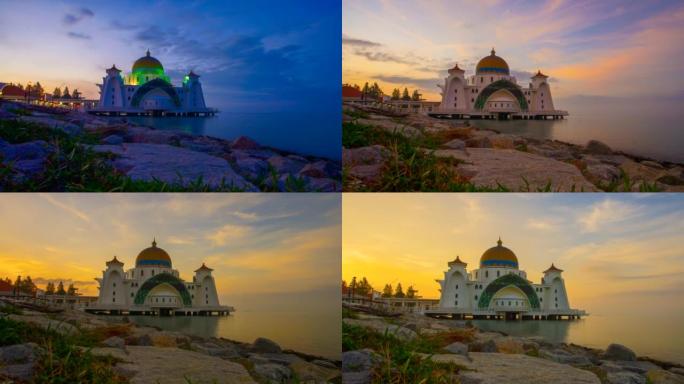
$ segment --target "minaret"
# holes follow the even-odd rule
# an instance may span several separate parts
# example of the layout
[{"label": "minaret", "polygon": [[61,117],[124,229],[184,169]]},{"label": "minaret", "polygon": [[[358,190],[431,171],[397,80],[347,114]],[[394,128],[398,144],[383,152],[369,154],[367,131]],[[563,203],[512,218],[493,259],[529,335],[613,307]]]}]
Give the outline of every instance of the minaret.
[{"label": "minaret", "polygon": [[448,263],[449,269],[444,274],[444,280],[437,280],[441,287],[440,307],[463,307],[468,305],[467,284],[467,270],[466,272],[467,263],[460,260],[460,256],[457,256],[456,259]]},{"label": "minaret", "polygon": [[194,282],[195,282],[194,296],[193,305],[202,306],[218,306],[219,304],[215,281],[211,273],[214,270],[208,267],[203,263],[201,267],[195,270]]},{"label": "minaret", "polygon": [[206,105],[204,100],[202,88],[201,84],[199,81],[200,76],[196,74],[191,70],[185,78],[183,85],[183,107],[186,109],[205,109]]},{"label": "minaret", "polygon": [[103,83],[101,87],[100,100],[97,107],[113,109],[122,108],[126,106],[126,101],[124,95],[124,84],[123,79],[121,76],[121,71],[114,64],[112,67],[106,70],[107,76],[103,78]]},{"label": "minaret", "polygon": [[455,66],[448,70],[449,75],[445,80],[444,86],[439,86],[442,90],[442,102],[440,106],[443,109],[465,109],[467,104],[467,96],[464,91],[465,81],[464,75],[465,71],[455,64]]},{"label": "minaret", "polygon": [[552,263],[551,267],[544,271],[543,284],[551,287],[546,290],[544,298],[545,308],[553,310],[556,309],[570,309],[568,298],[563,279],[561,275],[563,271],[557,267]]},{"label": "minaret", "polygon": [[125,275],[123,267],[125,265],[114,256],[112,260],[105,263],[107,267],[103,274],[102,279],[97,279],[100,283],[100,291],[98,299],[98,304],[117,305],[124,305],[127,301],[127,290],[124,284],[124,277]]}]

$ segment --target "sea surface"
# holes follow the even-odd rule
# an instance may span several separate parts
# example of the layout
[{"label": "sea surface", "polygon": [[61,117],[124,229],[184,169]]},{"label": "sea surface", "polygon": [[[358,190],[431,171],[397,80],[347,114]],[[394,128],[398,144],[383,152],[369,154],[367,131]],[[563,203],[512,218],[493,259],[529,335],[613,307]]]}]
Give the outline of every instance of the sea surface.
[{"label": "sea surface", "polygon": [[583,145],[593,139],[604,142],[614,149],[635,155],[666,161],[684,163],[684,110],[680,102],[658,101],[640,103],[629,100],[600,99],[566,100],[555,100],[556,109],[568,110],[570,116],[562,120],[510,120],[506,121],[488,120],[470,120],[471,125],[480,128],[489,128],[505,133],[515,134],[538,139],[553,139]]},{"label": "sea surface", "polygon": [[159,129],[181,130],[196,135],[207,135],[227,139],[232,139],[242,136],[247,136],[264,145],[305,155],[312,155],[339,160],[341,156],[341,136],[340,119],[339,115],[312,111],[306,113],[298,112],[271,112],[257,113],[224,111],[212,117],[127,117],[128,121],[138,124],[149,126]]},{"label": "sea surface", "polygon": [[500,331],[510,335],[519,336],[540,336],[550,341],[557,342],[573,343],[589,347],[604,349],[611,343],[620,343],[630,348],[639,356],[647,356],[657,359],[684,364],[684,319],[661,316],[614,316],[590,315],[580,320],[544,321],[535,321],[531,320],[519,321],[473,320],[473,324],[481,329],[491,331]]},{"label": "sea surface", "polygon": [[282,293],[267,295],[235,295],[221,298],[221,304],[234,306],[236,310],[228,316],[163,316],[128,316],[135,324],[159,327],[166,330],[177,331],[204,337],[219,337],[249,343],[260,337],[266,337],[278,343],[282,348],[337,360],[341,359],[341,320],[340,293],[336,286],[334,290],[329,289],[293,294]]}]

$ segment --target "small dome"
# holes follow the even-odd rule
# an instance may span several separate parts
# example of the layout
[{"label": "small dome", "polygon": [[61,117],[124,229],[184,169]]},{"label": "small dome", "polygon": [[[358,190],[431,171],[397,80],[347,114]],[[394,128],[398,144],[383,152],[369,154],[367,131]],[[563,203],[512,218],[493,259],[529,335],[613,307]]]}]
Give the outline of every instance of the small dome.
[{"label": "small dome", "polygon": [[518,267],[518,261],[516,256],[513,251],[512,251],[506,247],[502,246],[502,241],[499,239],[496,246],[489,249],[482,254],[480,261],[480,268],[496,266],[497,267],[511,267],[517,269]]},{"label": "small dome", "polygon": [[147,266],[159,266],[171,268],[172,264],[171,259],[167,252],[161,248],[158,248],[157,245],[156,240],[153,239],[152,246],[145,249],[141,251],[138,255],[136,259],[136,267]]},{"label": "small dome", "polygon": [[164,69],[160,61],[150,55],[150,51],[148,50],[145,57],[144,56],[135,61],[133,65],[132,72],[155,72],[159,71],[163,72]]},{"label": "small dome", "polygon": [[476,67],[476,74],[489,73],[498,73],[503,74],[510,75],[509,67],[505,60],[495,54],[495,50],[493,48],[490,55],[483,58],[479,61]]}]

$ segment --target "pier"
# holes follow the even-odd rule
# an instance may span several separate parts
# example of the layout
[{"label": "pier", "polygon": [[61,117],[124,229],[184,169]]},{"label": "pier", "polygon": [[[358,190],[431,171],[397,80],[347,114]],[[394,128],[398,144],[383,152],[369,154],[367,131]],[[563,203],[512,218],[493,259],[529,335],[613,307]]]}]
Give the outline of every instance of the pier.
[{"label": "pier", "polygon": [[85,312],[98,315],[113,315],[117,316],[126,315],[155,316],[227,316],[236,310],[232,307],[226,306],[200,307],[195,308],[149,307],[135,306],[131,307],[111,306],[92,306],[84,309]]},{"label": "pier", "polygon": [[475,320],[578,320],[589,314],[586,311],[573,309],[565,310],[529,311],[507,311],[485,310],[467,311],[458,309],[440,308],[425,310],[424,315],[435,318],[466,320],[470,319]]},{"label": "pier", "polygon": [[126,111],[116,110],[92,109],[86,111],[87,113],[98,116],[115,116],[117,117],[134,116],[163,117],[209,117],[214,116],[219,111],[216,109],[211,109],[200,111],[177,111],[155,110]]}]

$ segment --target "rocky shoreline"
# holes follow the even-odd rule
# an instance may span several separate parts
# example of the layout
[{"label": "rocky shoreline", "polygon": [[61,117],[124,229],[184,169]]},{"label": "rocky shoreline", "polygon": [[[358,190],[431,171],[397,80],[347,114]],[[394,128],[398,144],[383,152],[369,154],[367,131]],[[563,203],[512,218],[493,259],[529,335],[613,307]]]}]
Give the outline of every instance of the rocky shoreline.
[{"label": "rocky shoreline", "polygon": [[[421,315],[411,314],[403,315],[399,318],[390,319],[358,313],[344,319],[345,327],[352,327],[344,331],[343,338],[349,337],[349,329],[360,327],[378,334],[388,334],[410,345],[422,345],[428,340],[441,342],[439,349],[431,353],[414,352],[417,361],[447,364],[457,368],[456,372],[441,378],[445,381],[433,381],[467,384],[561,383],[646,384],[667,384],[684,383],[684,366],[637,356],[632,350],[619,344],[610,344],[605,351],[573,344],[551,343],[540,337],[515,337],[495,332],[483,332],[464,321],[434,319]],[[377,383],[388,354],[369,348],[362,348],[355,350],[344,350],[342,359],[343,383],[352,384]]]},{"label": "rocky shoreline", "polygon": [[[109,162],[114,171],[135,181],[159,181],[171,185],[183,187],[199,182],[209,189],[233,189],[241,191],[314,191],[329,192],[341,190],[341,167],[338,161],[317,157],[300,155],[260,145],[246,136],[228,140],[207,136],[196,136],[180,131],[160,130],[132,124],[121,118],[104,119],[83,113],[9,102],[0,102],[0,121],[14,121],[24,124],[33,124],[61,131],[76,139],[84,135],[95,138],[97,142],[83,143],[95,152],[105,154],[112,158]],[[0,164],[9,168],[16,180],[40,179],[46,167],[46,160],[56,150],[55,144],[41,140],[11,143],[0,138]]]},{"label": "rocky shoreline", "polygon": [[[95,336],[95,344],[86,346],[74,345],[84,354],[107,359],[112,373],[117,377],[111,382],[150,383],[266,383],[272,384],[291,383],[340,383],[340,362],[282,349],[277,343],[265,338],[258,338],[252,343],[245,343],[219,338],[203,338],[176,332],[163,331],[157,328],[137,326],[125,319],[118,321],[113,318],[91,315],[80,311],[68,310],[55,315],[23,309],[20,313],[0,314],[0,321],[11,321],[31,325],[43,330],[56,332],[73,340],[87,340],[92,343]],[[45,345],[39,345],[34,342],[24,342],[8,345],[0,344],[0,377],[17,383],[32,382],[44,363],[48,352]],[[0,312],[7,306],[0,302]]]},{"label": "rocky shoreline", "polygon": [[[401,114],[367,106],[351,104],[343,104],[343,124],[372,129],[376,132],[386,132],[403,136],[421,143],[431,143],[432,147],[420,147],[423,152],[439,159],[450,161],[449,169],[453,178],[480,188],[502,188],[513,192],[554,191],[564,192],[569,191],[621,191],[626,192],[651,191],[684,192],[684,165],[675,163],[658,161],[615,151],[603,143],[593,140],[582,146],[554,140],[540,140],[471,127],[466,121],[460,125],[417,114]],[[344,190],[375,189],[382,183],[383,175],[392,164],[396,155],[388,146],[372,142],[365,145],[343,148]]]}]

